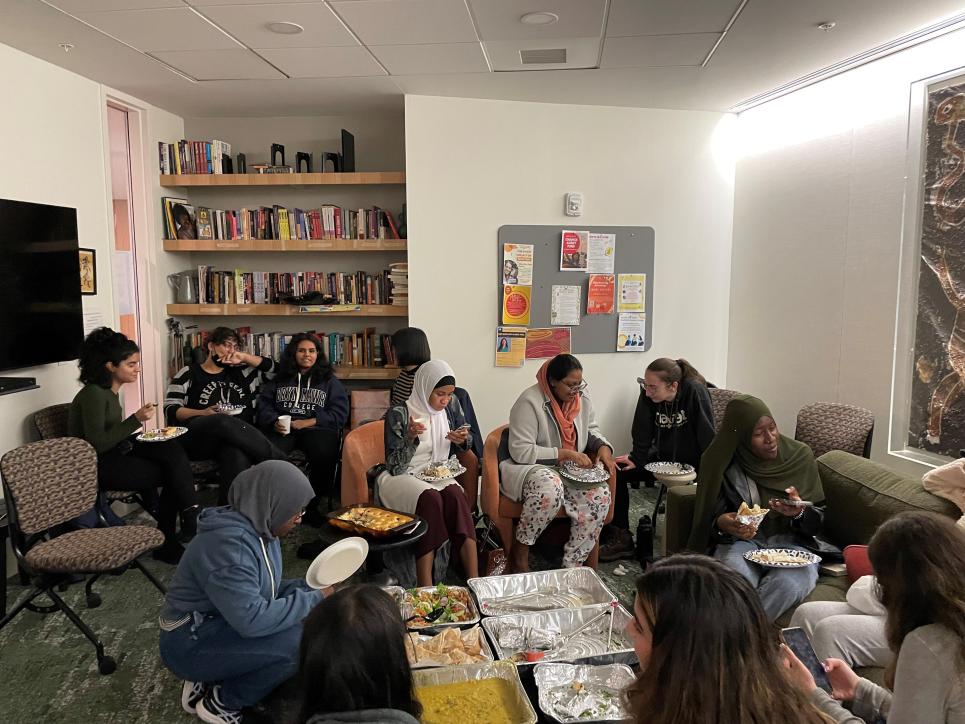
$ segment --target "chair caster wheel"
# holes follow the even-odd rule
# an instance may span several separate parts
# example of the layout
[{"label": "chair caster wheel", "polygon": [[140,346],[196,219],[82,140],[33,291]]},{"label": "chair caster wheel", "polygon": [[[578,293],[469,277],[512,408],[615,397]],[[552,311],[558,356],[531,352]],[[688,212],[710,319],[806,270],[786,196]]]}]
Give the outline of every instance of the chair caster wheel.
[{"label": "chair caster wheel", "polygon": [[103,675],[109,675],[115,672],[116,668],[116,661],[111,657],[106,655],[98,659],[98,666],[99,672]]},{"label": "chair caster wheel", "polygon": [[86,597],[86,604],[88,609],[96,608],[100,606],[102,602],[102,597],[98,593],[94,592],[89,592]]}]

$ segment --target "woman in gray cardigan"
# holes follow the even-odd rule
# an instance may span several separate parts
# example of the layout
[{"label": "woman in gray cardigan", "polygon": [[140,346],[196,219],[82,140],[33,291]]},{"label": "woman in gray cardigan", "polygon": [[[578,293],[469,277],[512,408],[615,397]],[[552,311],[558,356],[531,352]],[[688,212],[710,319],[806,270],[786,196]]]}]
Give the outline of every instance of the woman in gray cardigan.
[{"label": "woman in gray cardigan", "polygon": [[610,506],[611,496],[607,483],[586,485],[562,479],[555,468],[565,461],[572,461],[585,468],[601,461],[612,478],[615,474],[612,447],[602,435],[597,424],[590,398],[586,395],[581,363],[573,355],[561,354],[544,363],[537,375],[537,384],[526,389],[517,400],[510,413],[508,445],[510,458],[500,462],[500,487],[504,495],[522,503],[523,510],[516,531],[511,556],[511,567],[514,572],[529,571],[529,548],[563,507],[571,521],[570,537],[564,547],[563,567],[582,566],[595,546]]}]

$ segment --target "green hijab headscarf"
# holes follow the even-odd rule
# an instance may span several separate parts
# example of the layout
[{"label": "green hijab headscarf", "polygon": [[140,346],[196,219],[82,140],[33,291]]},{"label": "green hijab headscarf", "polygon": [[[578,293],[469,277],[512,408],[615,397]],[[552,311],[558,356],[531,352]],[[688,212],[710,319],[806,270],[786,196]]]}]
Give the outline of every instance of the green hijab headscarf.
[{"label": "green hijab headscarf", "polygon": [[718,432],[701,457],[693,522],[687,548],[697,551],[706,551],[714,522],[713,517],[725,472],[732,462],[737,462],[747,476],[768,493],[767,497],[785,497],[785,488],[794,485],[804,500],[823,502],[824,495],[813,453],[806,444],[780,434],[778,457],[773,460],[762,460],[751,451],[750,442],[754,428],[762,416],[774,417],[761,399],[747,395],[741,395],[734,398],[727,406]]}]

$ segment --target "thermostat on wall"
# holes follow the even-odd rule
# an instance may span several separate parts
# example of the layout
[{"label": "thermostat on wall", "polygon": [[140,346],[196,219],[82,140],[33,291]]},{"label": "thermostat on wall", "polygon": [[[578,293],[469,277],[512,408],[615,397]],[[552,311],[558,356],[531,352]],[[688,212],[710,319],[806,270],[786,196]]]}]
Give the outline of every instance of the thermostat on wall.
[{"label": "thermostat on wall", "polygon": [[581,216],[583,208],[583,194],[578,192],[571,192],[566,194],[565,199],[565,214],[568,216]]}]

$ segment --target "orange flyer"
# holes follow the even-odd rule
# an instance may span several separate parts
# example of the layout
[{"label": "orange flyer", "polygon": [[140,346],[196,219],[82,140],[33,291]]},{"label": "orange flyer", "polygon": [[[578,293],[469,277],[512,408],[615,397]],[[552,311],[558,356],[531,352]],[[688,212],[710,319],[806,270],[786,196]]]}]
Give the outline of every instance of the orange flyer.
[{"label": "orange flyer", "polygon": [[502,312],[502,323],[507,324],[528,326],[530,322],[531,298],[532,287],[517,285],[504,285]]},{"label": "orange flyer", "polygon": [[602,314],[613,314],[614,308],[615,276],[611,274],[594,274],[589,276],[587,299],[587,315]]}]

